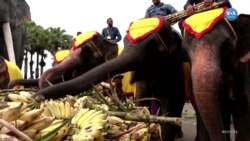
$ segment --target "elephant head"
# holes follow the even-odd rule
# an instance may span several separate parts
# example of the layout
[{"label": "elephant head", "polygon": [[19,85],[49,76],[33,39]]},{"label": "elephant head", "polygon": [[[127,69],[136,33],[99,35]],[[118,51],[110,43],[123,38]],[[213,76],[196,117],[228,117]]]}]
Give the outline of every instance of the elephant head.
[{"label": "elephant head", "polygon": [[[79,76],[66,82],[53,85],[40,90],[32,96],[34,97],[41,95],[47,98],[56,98],[65,96],[66,94],[75,95],[90,88],[93,84],[97,84],[111,76],[129,71],[134,71],[134,76],[132,81],[145,81],[149,85],[148,89],[151,94],[153,93],[156,98],[160,99],[162,103],[161,108],[163,113],[168,113],[169,116],[180,116],[181,114],[182,107],[179,107],[180,103],[184,104],[184,98],[182,98],[183,92],[182,86],[183,82],[182,77],[182,60],[183,54],[181,46],[181,38],[171,27],[169,23],[161,18],[145,18],[132,23],[131,24],[126,36],[124,39],[124,48],[119,56],[99,65]],[[164,131],[168,132],[169,138],[173,139],[175,135],[173,128]],[[66,62],[71,65],[76,62],[80,62],[79,58],[72,59],[74,56]],[[66,68],[58,67],[57,73]],[[46,72],[43,76],[49,76]],[[81,51],[75,50],[76,54]],[[165,134],[163,139],[167,138]]]},{"label": "elephant head", "polygon": [[[208,132],[208,135],[211,141],[226,140],[225,135],[222,131],[229,130],[224,128],[225,124],[222,113],[225,109],[221,108],[226,99],[220,99],[220,97],[229,97],[231,89],[233,92],[235,108],[234,115],[235,130],[237,131],[236,140],[249,140],[249,132],[245,129],[249,129],[250,103],[249,95],[248,64],[243,62],[249,61],[250,41],[249,35],[250,27],[250,15],[239,15],[237,19],[229,23],[228,21],[223,19],[224,14],[222,12],[222,18],[217,18],[217,22],[210,25],[214,26],[207,28],[207,32],[200,32],[204,35],[198,34],[198,32],[194,32],[194,29],[190,30],[191,25],[186,23],[182,24],[192,32],[185,32],[184,36],[183,45],[184,48],[187,52],[190,58],[191,64],[191,73],[194,96],[199,113]],[[227,106],[226,110],[233,110]]]},{"label": "elephant head", "polygon": [[41,77],[39,82],[39,86],[41,89],[47,87],[48,85],[46,81],[48,80],[52,82],[54,78],[62,76],[62,74],[70,79],[84,73],[94,67],[104,62],[117,56],[118,54],[118,45],[109,41],[104,39],[98,32],[87,32],[79,35],[75,40],[68,56],[63,59],[63,61],[53,67],[54,68],[49,69],[43,73]]},{"label": "elephant head", "polygon": [[[9,60],[17,64],[20,68],[22,67],[23,55],[24,47],[23,49],[25,37],[25,30],[23,26],[21,25],[26,21],[27,21],[31,20],[30,9],[28,5],[25,0],[0,0],[0,23],[2,26],[0,34],[0,47],[1,45],[0,51],[0,55]],[[14,45],[14,49],[13,51],[13,47]],[[13,53],[15,52],[16,54]]]}]

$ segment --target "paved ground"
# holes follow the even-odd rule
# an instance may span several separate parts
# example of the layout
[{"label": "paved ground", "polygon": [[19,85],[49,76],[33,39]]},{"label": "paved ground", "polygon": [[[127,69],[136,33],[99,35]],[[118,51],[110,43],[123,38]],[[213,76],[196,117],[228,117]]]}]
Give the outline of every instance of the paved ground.
[{"label": "paved ground", "polygon": [[[195,113],[190,103],[186,103],[184,107],[183,113],[182,116],[183,120],[182,124],[182,128],[184,135],[184,137],[183,138],[179,138],[175,140],[178,141],[194,141],[196,134],[196,120]],[[231,134],[231,139],[234,139],[234,134]]]}]

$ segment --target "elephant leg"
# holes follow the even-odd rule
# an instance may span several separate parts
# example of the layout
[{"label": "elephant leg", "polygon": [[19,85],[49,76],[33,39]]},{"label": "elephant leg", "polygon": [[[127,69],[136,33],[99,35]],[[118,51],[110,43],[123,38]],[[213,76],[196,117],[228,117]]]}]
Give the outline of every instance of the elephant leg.
[{"label": "elephant leg", "polygon": [[235,74],[234,75],[234,86],[233,93],[235,101],[234,104],[235,104],[234,107],[233,119],[235,127],[235,131],[234,129],[236,136],[236,141],[249,141],[250,139],[250,95],[249,80],[248,67],[249,67],[247,63],[243,64],[240,64],[237,69]]},{"label": "elephant leg", "polygon": [[196,47],[191,54],[191,63],[192,61],[191,75],[192,79],[194,96],[198,110],[210,137],[211,141],[221,141],[226,140],[225,136],[222,133],[223,125],[221,117],[220,108],[218,99],[219,91],[220,83],[221,85],[222,72],[220,68],[220,60],[218,55],[217,57],[217,48],[208,46],[203,42],[199,42]]},{"label": "elephant leg", "polygon": [[230,132],[232,131],[230,126],[231,122],[232,110],[232,104],[231,100],[232,101],[229,97],[230,93],[230,88],[225,87],[223,86],[221,91],[220,94],[221,94],[220,97],[220,101],[221,113],[224,127],[222,133],[226,135],[227,141],[231,141]]},{"label": "elephant leg", "polygon": [[250,139],[250,118],[249,120],[250,114],[250,110],[249,95],[248,97],[247,94],[245,96],[238,99],[236,97],[236,100],[235,104],[236,108],[235,113],[234,120],[236,120],[235,130],[236,136],[236,141],[246,141]]},{"label": "elephant leg", "polygon": [[148,88],[147,87],[147,83],[144,81],[137,81],[136,84],[136,100],[140,100],[137,102],[137,106],[145,106],[149,108],[150,108],[150,105],[151,101],[147,100],[142,100],[145,98],[151,98],[152,96],[150,93]]},{"label": "elephant leg", "polygon": [[[184,87],[181,86],[180,79],[177,79],[180,81],[174,80],[178,78],[178,76],[176,76],[175,79],[170,79],[169,81],[165,81],[168,79],[165,79],[161,81],[159,81],[158,85],[154,88],[157,88],[158,90],[154,90],[158,93],[154,93],[155,97],[160,100],[161,103],[160,104],[161,114],[171,117],[181,117],[181,116],[185,101],[184,91]],[[181,131],[181,126],[174,125],[168,124],[162,124],[162,136],[164,141],[172,141],[178,134],[182,136],[183,136],[182,129]],[[160,88],[158,89],[157,87],[160,86]]]},{"label": "elephant leg", "polygon": [[210,138],[205,126],[203,122],[200,114],[198,110],[196,110],[196,117],[197,123],[196,127],[197,129],[197,134],[195,138],[195,141],[210,141]]}]

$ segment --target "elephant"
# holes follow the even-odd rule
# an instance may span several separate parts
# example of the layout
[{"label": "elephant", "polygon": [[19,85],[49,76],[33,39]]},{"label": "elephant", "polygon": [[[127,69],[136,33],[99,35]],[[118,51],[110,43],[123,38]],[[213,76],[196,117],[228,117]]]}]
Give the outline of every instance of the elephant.
[{"label": "elephant", "polygon": [[[53,78],[62,70],[68,69],[69,65],[73,66],[74,65],[80,64],[83,59],[75,56],[67,57],[68,60],[54,71],[45,72],[42,76],[39,82],[39,86],[41,89],[33,95],[33,97],[56,98],[65,96],[67,94],[75,95],[92,87],[93,84],[97,84],[111,76],[129,71],[134,71],[133,75],[132,82],[142,82],[146,87],[150,94],[145,93],[142,95],[136,92],[137,98],[149,96],[153,96],[161,100],[161,113],[166,114],[171,117],[180,117],[184,103],[184,86],[182,67],[183,55],[183,51],[181,47],[181,36],[171,27],[170,23],[166,21],[162,18],[158,17],[159,18],[144,18],[134,22],[131,24],[127,34],[124,38],[124,48],[119,56],[109,60],[106,62],[99,65],[79,76],[66,82],[47,87],[45,80]],[[174,140],[175,136],[175,125],[167,124],[163,124],[162,129],[163,140]],[[139,26],[152,27],[152,29],[146,28],[144,32],[137,31],[143,28]],[[74,50],[78,53],[85,53],[80,50]],[[144,24],[153,24],[148,26]],[[139,34],[137,38],[137,33]]]},{"label": "elephant", "polygon": [[[54,58],[53,67],[44,72],[42,77],[38,79],[19,79],[9,82],[8,87],[8,88],[12,88],[17,85],[21,85],[27,87],[38,87],[38,83],[40,79],[45,78],[44,75],[50,75],[52,71],[53,72],[57,72],[56,77],[52,77],[52,79],[48,79],[50,82],[54,84],[69,80],[79,75],[84,73],[94,67],[100,64],[105,62],[105,61],[115,57],[118,55],[118,44],[109,41],[104,39],[99,33],[95,31],[88,32],[80,34],[79,36],[74,39],[75,40],[79,37],[78,41],[79,40],[83,37],[90,35],[94,36],[86,39],[82,39],[82,43],[81,43],[76,51],[73,50],[75,49],[67,50],[61,50],[55,53]],[[76,63],[72,63],[69,67],[62,70],[61,67],[64,63],[68,63],[68,59],[64,59],[68,57],[70,58],[75,57],[80,59],[81,60]],[[46,86],[48,86],[48,83],[46,83]],[[62,78],[63,75],[63,80]]]},{"label": "elephant", "polygon": [[31,19],[30,9],[28,4],[27,4],[25,0],[0,0],[0,23],[2,27],[0,31],[0,47],[1,45],[0,52],[0,56],[2,56],[6,59],[14,63],[16,63],[19,68],[22,68],[22,65],[24,53],[24,47],[26,35],[25,29],[23,25],[22,24],[26,21],[30,21]]},{"label": "elephant", "polygon": [[[228,22],[225,18],[218,18],[213,27],[202,35],[197,37],[193,32],[187,32],[186,28],[182,45],[189,57],[191,64],[191,76],[193,93],[198,111],[200,115],[206,131],[205,135],[201,135],[199,140],[205,140],[218,141],[227,140],[226,134],[233,132],[236,134],[236,141],[245,141],[250,140],[250,98],[248,62],[250,59],[250,36],[248,32],[250,31],[250,15],[240,14],[235,21]],[[233,117],[234,130],[230,129],[230,117],[231,113]],[[203,134],[205,132],[199,132],[199,134]]]}]

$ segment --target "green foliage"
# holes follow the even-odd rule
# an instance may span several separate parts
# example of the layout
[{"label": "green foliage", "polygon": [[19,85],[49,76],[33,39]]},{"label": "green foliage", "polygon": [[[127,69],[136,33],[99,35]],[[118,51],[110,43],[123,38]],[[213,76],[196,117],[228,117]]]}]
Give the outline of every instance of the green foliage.
[{"label": "green foliage", "polygon": [[45,29],[41,26],[37,25],[33,22],[26,22],[24,25],[26,29],[27,37],[27,41],[24,48],[30,51],[38,51],[44,49],[45,49],[52,53],[53,55],[59,48],[59,47],[63,49],[69,49],[71,46],[72,36],[65,33],[66,31],[62,29],[59,27],[56,28],[52,27]]}]

